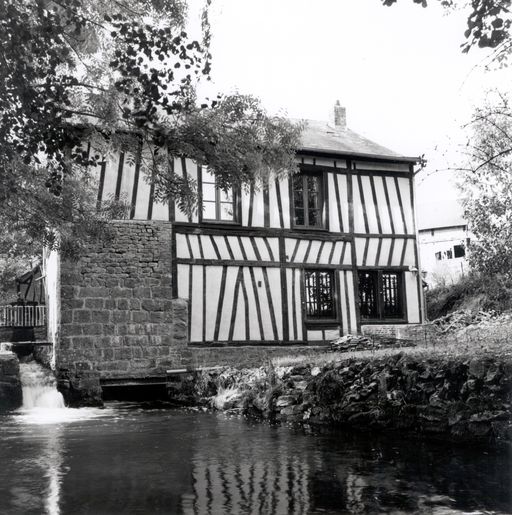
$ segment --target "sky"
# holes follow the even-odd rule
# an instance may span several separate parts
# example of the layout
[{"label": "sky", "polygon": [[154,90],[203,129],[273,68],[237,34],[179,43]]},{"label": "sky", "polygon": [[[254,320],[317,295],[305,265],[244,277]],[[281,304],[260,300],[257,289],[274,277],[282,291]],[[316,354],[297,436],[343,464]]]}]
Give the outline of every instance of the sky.
[{"label": "sky", "polygon": [[455,166],[459,158],[458,146],[465,141],[460,127],[469,120],[474,106],[481,103],[489,89],[512,84],[512,74],[510,69],[485,71],[488,52],[477,48],[464,55],[460,49],[466,24],[466,11],[445,11],[436,0],[431,0],[425,9],[409,0],[401,0],[392,7],[385,7],[377,0],[213,0],[211,13],[213,69],[213,87],[222,92],[250,93],[258,96],[269,112],[283,114],[292,118],[329,120],[336,99],[347,108],[347,125],[353,130],[406,156],[426,155],[428,166],[417,178],[418,219],[420,227],[435,223],[441,209],[447,217],[456,217],[458,190],[452,185],[454,173],[450,171],[433,172]]}]

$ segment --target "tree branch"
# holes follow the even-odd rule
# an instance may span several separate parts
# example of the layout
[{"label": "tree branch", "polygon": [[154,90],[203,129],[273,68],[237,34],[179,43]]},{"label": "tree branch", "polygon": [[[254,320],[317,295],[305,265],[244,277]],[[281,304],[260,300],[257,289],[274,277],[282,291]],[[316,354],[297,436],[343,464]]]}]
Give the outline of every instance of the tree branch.
[{"label": "tree branch", "polygon": [[476,172],[479,170],[483,167],[490,163],[494,160],[502,156],[507,154],[512,153],[512,148],[508,148],[492,156],[488,159],[479,165],[474,169],[471,171]]}]

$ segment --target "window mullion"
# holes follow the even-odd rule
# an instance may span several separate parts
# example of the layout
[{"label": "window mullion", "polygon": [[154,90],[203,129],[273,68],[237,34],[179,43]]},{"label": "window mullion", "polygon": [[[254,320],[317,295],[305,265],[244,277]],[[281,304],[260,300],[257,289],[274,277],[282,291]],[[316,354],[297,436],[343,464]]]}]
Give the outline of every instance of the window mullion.
[{"label": "window mullion", "polygon": [[303,179],[303,198],[304,214],[304,218],[305,226],[309,228],[309,220],[308,199],[308,191],[307,187],[308,187],[307,175],[304,175],[302,179]]},{"label": "window mullion", "polygon": [[217,180],[215,177],[215,206],[216,220],[220,220],[220,198],[219,189],[217,184]]},{"label": "window mullion", "polygon": [[316,310],[316,316],[320,318],[321,312],[321,308],[320,291],[320,287],[319,283],[320,279],[320,274],[317,272],[314,273],[315,281],[315,290]]},{"label": "window mullion", "polygon": [[379,319],[383,319],[384,317],[384,297],[383,284],[382,271],[378,271],[377,282],[377,302]]}]

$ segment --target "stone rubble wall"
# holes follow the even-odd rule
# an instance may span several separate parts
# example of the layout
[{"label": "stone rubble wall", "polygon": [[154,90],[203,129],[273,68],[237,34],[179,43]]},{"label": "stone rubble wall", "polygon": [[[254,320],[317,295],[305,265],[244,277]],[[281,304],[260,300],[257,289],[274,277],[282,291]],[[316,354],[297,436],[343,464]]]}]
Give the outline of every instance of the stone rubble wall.
[{"label": "stone rubble wall", "polygon": [[63,261],[61,271],[61,329],[56,351],[56,366],[60,389],[70,402],[85,395],[85,404],[99,403],[101,396],[99,378],[132,377],[145,377],[165,374],[166,369],[182,367],[188,363],[189,353],[187,346],[187,321],[188,311],[186,301],[172,298],[171,281],[171,224],[164,222],[119,221],[112,224],[113,239],[90,247],[78,262]]},{"label": "stone rubble wall", "polygon": [[32,353],[34,360],[44,366],[45,368],[50,369],[52,368],[53,349],[53,345],[34,345]]},{"label": "stone rubble wall", "polygon": [[258,366],[279,355],[302,354],[319,351],[322,347],[245,347],[238,349],[231,347],[200,348],[188,346],[188,304],[186,300],[172,298],[172,225],[167,222],[143,221],[120,221],[112,224],[113,240],[91,246],[77,262],[65,261],[61,262],[61,330],[56,346],[56,371],[59,387],[68,405],[101,405],[101,379],[161,377],[166,375],[167,370],[208,367],[223,365]]},{"label": "stone rubble wall", "polygon": [[22,390],[20,377],[19,362],[17,356],[13,353],[0,353],[0,413],[7,410],[19,408],[22,404]]},{"label": "stone rubble wall", "polygon": [[465,360],[436,357],[420,359],[399,353],[394,356],[368,359],[350,359],[334,364],[327,364],[321,368],[309,365],[273,369],[239,370],[229,369],[197,377],[196,391],[211,394],[211,404],[222,409],[235,409],[246,414],[278,421],[310,424],[339,425],[367,431],[393,430],[411,434],[468,442],[512,442],[512,360],[508,358],[478,357]]}]

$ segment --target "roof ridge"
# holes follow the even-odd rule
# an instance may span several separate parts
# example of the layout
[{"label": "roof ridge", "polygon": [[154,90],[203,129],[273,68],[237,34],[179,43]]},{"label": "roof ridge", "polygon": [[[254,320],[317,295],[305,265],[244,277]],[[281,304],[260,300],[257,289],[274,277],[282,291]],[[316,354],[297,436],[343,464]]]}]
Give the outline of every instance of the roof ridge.
[{"label": "roof ridge", "polygon": [[305,127],[301,136],[302,142],[302,149],[337,154],[348,154],[368,156],[376,155],[376,157],[383,158],[407,160],[412,162],[418,160],[414,157],[407,157],[376,142],[362,135],[348,127],[342,129],[338,128],[326,121],[310,119],[289,119],[305,122]]}]

